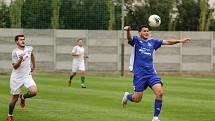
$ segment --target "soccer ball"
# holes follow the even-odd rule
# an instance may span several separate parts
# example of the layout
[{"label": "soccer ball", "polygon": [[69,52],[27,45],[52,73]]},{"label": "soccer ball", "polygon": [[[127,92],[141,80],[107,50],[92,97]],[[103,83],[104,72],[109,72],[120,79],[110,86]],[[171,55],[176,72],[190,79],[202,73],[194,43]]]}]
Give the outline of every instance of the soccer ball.
[{"label": "soccer ball", "polygon": [[161,23],[161,18],[157,15],[150,15],[150,17],[148,19],[149,26],[154,27],[158,27]]}]

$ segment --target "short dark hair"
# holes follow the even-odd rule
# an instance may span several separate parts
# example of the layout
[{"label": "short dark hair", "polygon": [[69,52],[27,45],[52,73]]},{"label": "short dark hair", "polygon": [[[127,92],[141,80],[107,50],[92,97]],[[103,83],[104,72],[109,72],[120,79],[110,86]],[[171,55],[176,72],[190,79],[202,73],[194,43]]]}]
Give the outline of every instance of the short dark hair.
[{"label": "short dark hair", "polygon": [[18,41],[19,37],[24,37],[24,35],[16,35],[15,37],[15,41]]},{"label": "short dark hair", "polygon": [[142,28],[150,28],[146,25],[140,25],[138,28],[138,32],[141,32]]},{"label": "short dark hair", "polygon": [[81,40],[83,41],[83,39],[79,38],[75,41],[78,42]]}]

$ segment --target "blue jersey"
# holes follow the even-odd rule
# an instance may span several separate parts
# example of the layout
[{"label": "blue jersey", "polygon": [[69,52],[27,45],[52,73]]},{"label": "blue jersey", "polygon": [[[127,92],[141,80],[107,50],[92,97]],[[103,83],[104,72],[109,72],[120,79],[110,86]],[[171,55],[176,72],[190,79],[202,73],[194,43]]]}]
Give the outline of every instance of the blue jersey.
[{"label": "blue jersey", "polygon": [[153,61],[154,51],[161,47],[163,40],[156,39],[154,38],[150,38],[146,41],[144,40],[139,36],[133,36],[132,41],[131,39],[128,43],[133,47],[133,50],[131,54],[130,63],[130,67],[129,67],[131,71],[135,74],[140,74],[147,78],[147,77],[152,75],[156,75],[157,73],[154,67]]}]

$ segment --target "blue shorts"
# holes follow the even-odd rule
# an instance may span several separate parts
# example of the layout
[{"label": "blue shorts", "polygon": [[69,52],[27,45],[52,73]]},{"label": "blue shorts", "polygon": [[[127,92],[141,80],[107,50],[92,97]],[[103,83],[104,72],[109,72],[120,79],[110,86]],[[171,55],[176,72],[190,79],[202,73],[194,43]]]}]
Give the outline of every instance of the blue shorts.
[{"label": "blue shorts", "polygon": [[157,75],[153,75],[145,77],[143,74],[134,74],[133,81],[134,91],[136,92],[140,92],[144,91],[148,87],[152,88],[152,86],[158,83],[161,83],[162,86],[163,84],[159,76]]}]

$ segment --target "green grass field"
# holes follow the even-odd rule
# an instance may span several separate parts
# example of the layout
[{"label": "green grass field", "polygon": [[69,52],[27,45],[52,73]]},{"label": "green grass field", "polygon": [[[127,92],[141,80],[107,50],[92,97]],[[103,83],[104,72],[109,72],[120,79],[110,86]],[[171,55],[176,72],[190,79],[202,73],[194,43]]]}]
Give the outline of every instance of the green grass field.
[{"label": "green grass field", "polygon": [[[35,75],[34,78],[37,84],[39,91],[37,96],[31,99],[27,100],[27,105],[24,111],[21,110],[18,102],[14,111],[14,115],[15,121],[151,121],[153,114],[154,96],[150,88],[146,89],[144,98],[139,104],[129,103],[127,108],[123,109],[121,103],[121,99],[124,91],[132,92],[132,77],[101,76],[87,76],[87,89],[80,89],[80,84],[79,77],[75,77],[72,84],[72,87],[68,87],[67,84],[68,76],[61,74],[48,74],[46,75]],[[162,111],[160,115],[160,121],[215,121],[215,77],[193,77],[161,76],[164,83],[164,101]],[[10,99],[9,86],[9,75],[0,75],[0,121],[5,121],[8,111],[8,103]]]}]

